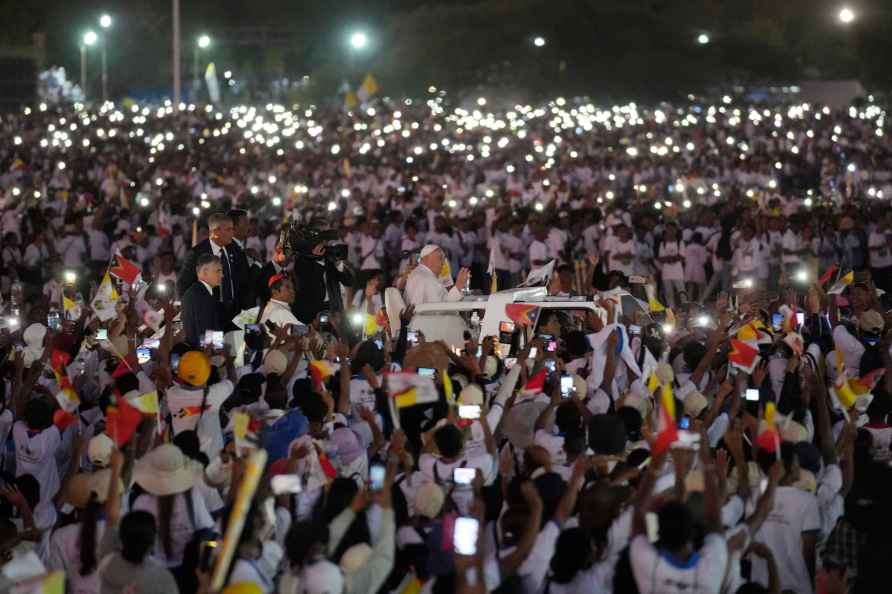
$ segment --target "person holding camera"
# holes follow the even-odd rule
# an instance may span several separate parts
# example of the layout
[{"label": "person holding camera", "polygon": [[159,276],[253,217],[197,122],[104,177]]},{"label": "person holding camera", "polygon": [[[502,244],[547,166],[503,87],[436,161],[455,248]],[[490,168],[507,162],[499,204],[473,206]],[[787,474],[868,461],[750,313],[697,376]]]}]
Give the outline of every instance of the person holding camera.
[{"label": "person holding camera", "polygon": [[328,246],[328,234],[304,231],[304,237],[291,245],[294,249],[294,270],[295,300],[292,308],[296,316],[302,322],[309,325],[321,311],[341,312],[344,308],[341,293],[341,286],[350,287],[353,283],[353,276],[344,263],[344,270],[338,269],[338,261],[346,258],[345,246]]}]

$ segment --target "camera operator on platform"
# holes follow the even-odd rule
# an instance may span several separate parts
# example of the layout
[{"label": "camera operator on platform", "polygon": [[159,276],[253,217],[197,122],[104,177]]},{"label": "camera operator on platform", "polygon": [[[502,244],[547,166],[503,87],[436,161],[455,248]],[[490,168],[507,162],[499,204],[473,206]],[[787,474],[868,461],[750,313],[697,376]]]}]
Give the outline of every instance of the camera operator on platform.
[{"label": "camera operator on platform", "polygon": [[302,322],[309,325],[321,311],[339,312],[343,311],[342,288],[352,286],[353,276],[345,262],[346,252],[344,245],[328,245],[335,235],[330,232],[320,232],[304,229],[292,229],[293,238],[291,244],[294,261],[294,270],[295,300],[292,308],[297,318]]}]

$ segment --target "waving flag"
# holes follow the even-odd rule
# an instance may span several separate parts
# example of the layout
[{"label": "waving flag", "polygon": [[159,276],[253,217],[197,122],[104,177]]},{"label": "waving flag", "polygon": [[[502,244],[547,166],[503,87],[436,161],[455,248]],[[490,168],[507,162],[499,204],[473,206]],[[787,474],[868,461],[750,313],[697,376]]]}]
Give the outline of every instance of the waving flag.
[{"label": "waving flag", "polygon": [[774,403],[768,402],[765,407],[764,416],[764,427],[757,437],[757,445],[762,449],[770,453],[779,451],[780,441],[780,435],[776,425],[776,407]]},{"label": "waving flag", "polygon": [[101,322],[106,322],[117,316],[116,304],[120,301],[120,297],[113,284],[109,272],[106,272],[97,291],[97,292],[91,303],[91,307]]},{"label": "waving flag", "polygon": [[544,389],[545,381],[547,374],[547,368],[542,368],[528,380],[523,388],[523,392],[530,394],[536,394],[541,393]]},{"label": "waving flag", "polygon": [[846,287],[854,282],[854,272],[850,270],[847,274],[839,278],[834,284],[827,292],[828,294],[839,295],[843,293]]},{"label": "waving flag", "polygon": [[450,377],[444,368],[441,372],[441,379],[443,386],[444,390],[444,394],[448,403],[453,404],[454,402],[454,395],[452,381]]},{"label": "waving flag", "polygon": [[416,405],[433,403],[439,401],[439,395],[431,377],[408,373],[388,373],[386,377],[388,393],[393,398],[397,408],[404,408]]},{"label": "waving flag", "polygon": [[737,331],[737,339],[741,341],[758,340],[759,336],[759,330],[763,330],[765,327],[760,320],[752,320],[746,324]]},{"label": "waving flag", "polygon": [[648,300],[648,307],[651,313],[657,313],[666,311],[666,307],[654,296],[650,296]]},{"label": "waving flag", "polygon": [[755,367],[758,360],[758,355],[759,351],[755,348],[744,342],[735,339],[731,339],[731,351],[728,356],[728,360],[734,365],[746,373],[751,374]]},{"label": "waving flag", "polygon": [[51,356],[51,366],[60,390],[56,395],[56,398],[63,411],[70,413],[76,410],[80,404],[80,400],[72,384],[67,372],[66,368],[71,358],[70,354],[64,351],[57,349],[53,349]]},{"label": "waving flag", "polygon": [[363,103],[367,102],[370,98],[379,92],[380,88],[374,76],[370,73],[368,73],[359,88],[356,94],[356,98]]},{"label": "waving flag", "polygon": [[384,329],[387,319],[386,311],[381,310],[375,315],[368,313],[365,314],[364,333],[367,336],[371,336],[378,333],[379,331]]},{"label": "waving flag", "polygon": [[73,300],[63,295],[62,302],[63,300],[63,310],[66,315],[66,319],[73,320],[78,319],[81,314],[81,308],[79,304]]},{"label": "waving flag", "polygon": [[536,305],[510,303],[505,305],[505,314],[518,326],[532,326],[533,322],[530,316],[539,309]]},{"label": "waving flag", "polygon": [[856,379],[851,379],[849,382],[854,393],[859,396],[869,393],[875,388],[878,382],[885,376],[886,368],[878,368]]},{"label": "waving flag", "polygon": [[328,377],[332,376],[334,372],[333,367],[327,360],[311,360],[309,363],[309,370],[313,381],[317,384],[323,383]]},{"label": "waving flag", "polygon": [[833,275],[838,269],[838,264],[834,263],[827,269],[819,279],[818,282],[820,286],[824,285],[831,279]]},{"label": "waving flag", "polygon": [[137,396],[128,402],[143,414],[155,414],[159,412],[159,400],[157,391],[153,391]]},{"label": "waving flag", "polygon": [[134,283],[141,273],[141,271],[137,265],[118,254],[115,254],[116,265],[109,268],[109,272],[129,286]]},{"label": "waving flag", "polygon": [[129,442],[142,420],[142,415],[138,409],[131,405],[123,398],[120,397],[116,399],[117,405],[112,405],[108,407],[106,414],[106,432],[113,440],[118,448],[122,448]]},{"label": "waving flag", "polygon": [[660,395],[659,418],[656,439],[652,447],[653,455],[657,455],[669,448],[678,438],[678,430],[675,419],[675,406],[674,397],[672,393],[671,384],[662,384]]}]

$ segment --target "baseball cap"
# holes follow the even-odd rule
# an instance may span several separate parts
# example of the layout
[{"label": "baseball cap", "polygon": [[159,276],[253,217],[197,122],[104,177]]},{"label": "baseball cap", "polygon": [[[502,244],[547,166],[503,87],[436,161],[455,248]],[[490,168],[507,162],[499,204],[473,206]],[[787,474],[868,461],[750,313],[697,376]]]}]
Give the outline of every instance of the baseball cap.
[{"label": "baseball cap", "polygon": [[344,578],[341,569],[333,563],[327,560],[322,559],[304,568],[300,579],[304,594],[339,594],[343,591],[344,585]]},{"label": "baseball cap", "polygon": [[423,258],[440,249],[440,247],[434,244],[426,244],[422,249],[420,253],[420,258]]},{"label": "baseball cap", "polygon": [[197,351],[189,351],[182,355],[178,369],[177,375],[179,379],[193,386],[201,386],[205,384],[210,376],[210,363],[207,356],[203,352]]},{"label": "baseball cap", "polygon": [[90,461],[94,466],[105,467],[109,465],[111,453],[114,447],[114,442],[106,433],[101,433],[91,438],[88,444],[88,457]]}]

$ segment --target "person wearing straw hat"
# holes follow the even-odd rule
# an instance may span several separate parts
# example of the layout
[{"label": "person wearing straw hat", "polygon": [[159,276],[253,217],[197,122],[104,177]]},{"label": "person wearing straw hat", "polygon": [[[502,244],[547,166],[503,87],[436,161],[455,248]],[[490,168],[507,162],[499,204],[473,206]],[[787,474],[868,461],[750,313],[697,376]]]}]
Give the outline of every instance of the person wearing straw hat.
[{"label": "person wearing straw hat", "polygon": [[132,509],[136,511],[147,511],[155,517],[158,527],[155,549],[155,558],[171,571],[180,583],[192,576],[183,575],[193,569],[182,567],[185,549],[197,531],[213,529],[214,522],[196,486],[200,471],[175,445],[167,443],[157,447],[136,462],[133,473],[133,481],[142,491],[133,504]]},{"label": "person wearing straw hat", "polygon": [[49,555],[46,563],[48,570],[63,570],[67,576],[70,592],[97,592],[101,585],[98,571],[99,557],[99,545],[106,528],[106,522],[101,512],[109,491],[109,484],[112,478],[112,470],[107,468],[93,473],[78,473],[71,477],[64,487],[62,493],[64,502],[76,510],[73,522],[52,531],[50,536]]}]

